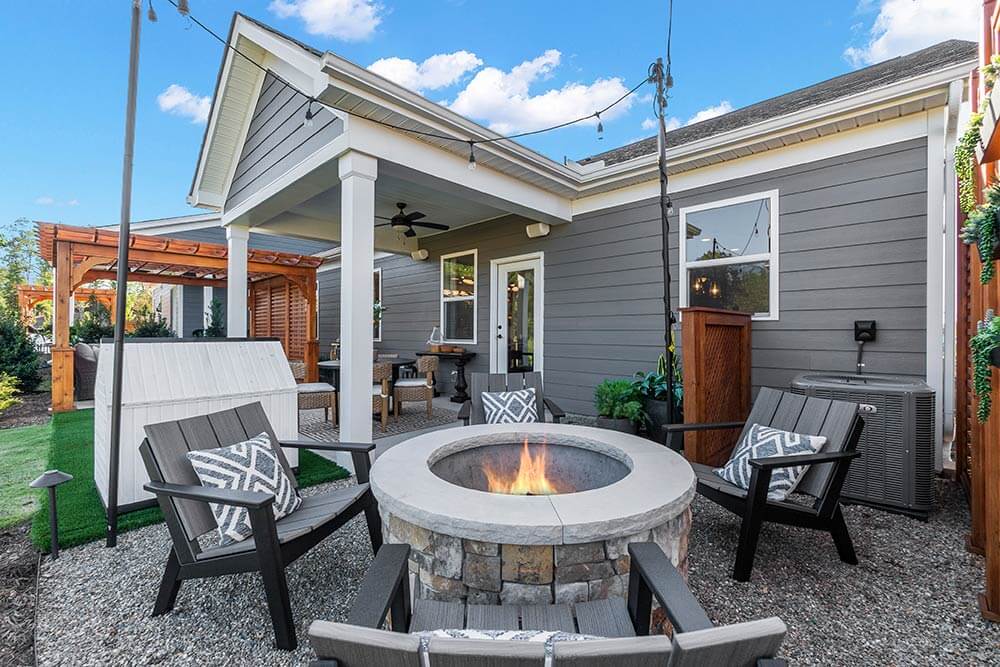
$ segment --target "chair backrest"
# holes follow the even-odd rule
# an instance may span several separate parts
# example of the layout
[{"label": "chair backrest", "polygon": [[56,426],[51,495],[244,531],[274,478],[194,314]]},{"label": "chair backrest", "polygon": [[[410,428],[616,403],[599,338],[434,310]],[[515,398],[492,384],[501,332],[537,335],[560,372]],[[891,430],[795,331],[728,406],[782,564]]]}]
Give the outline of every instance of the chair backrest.
[{"label": "chair backrest", "polygon": [[534,388],[536,397],[536,408],[539,421],[544,421],[544,401],[542,380],[540,372],[528,372],[524,373],[497,374],[489,373],[471,373],[470,378],[470,397],[472,405],[469,424],[485,424],[485,413],[482,400],[482,392],[495,392],[516,391],[528,388]]},{"label": "chair backrest", "polygon": [[754,667],[759,659],[776,657],[787,629],[781,618],[773,617],[748,622],[716,627],[703,630],[674,634],[669,667],[700,667],[704,665],[725,665],[729,667]]},{"label": "chair backrest", "polygon": [[309,628],[310,644],[319,659],[334,660],[344,667],[361,667],[371,665],[377,665],[387,667],[421,667],[419,652],[420,641],[418,636],[327,621],[314,621]]},{"label": "chair backrest", "polygon": [[306,364],[301,361],[294,361],[290,360],[288,363],[294,379],[297,382],[301,382],[305,380],[306,374]]},{"label": "chair backrest", "polygon": [[[826,436],[827,440],[822,452],[851,451],[856,447],[860,431],[855,428],[860,421],[857,404],[843,401],[804,396],[765,387],[760,389],[740,437],[744,436],[752,424],[756,423],[797,433]],[[827,492],[837,463],[812,465],[794,490],[821,499]]]},{"label": "chair backrest", "polygon": [[434,667],[539,667],[544,664],[545,654],[545,645],[541,642],[535,642],[504,640],[490,640],[431,638],[428,647],[429,663]]},{"label": "chair backrest", "polygon": [[385,380],[392,380],[392,363],[384,362],[373,363],[373,383],[379,383]]},{"label": "chair backrest", "polygon": [[[278,441],[261,404],[257,402],[209,414],[144,426],[146,438],[139,448],[150,480],[186,485],[200,485],[200,481],[186,455],[188,451],[203,450],[232,445],[250,439],[263,432],[269,435],[274,444]],[[174,520],[180,525],[191,549],[197,554],[196,538],[218,527],[207,503],[171,498],[167,504],[161,503],[169,523]],[[275,454],[293,483],[298,485],[289,464],[280,447],[275,447]]]},{"label": "chair backrest", "polygon": [[417,358],[416,365],[417,372],[423,374],[430,372],[437,372],[439,367],[439,359],[435,356],[425,355]]},{"label": "chair backrest", "polygon": [[671,639],[664,635],[645,636],[596,640],[556,642],[553,652],[555,665],[569,664],[575,667],[603,667],[610,665],[617,667],[666,667],[672,650]]}]

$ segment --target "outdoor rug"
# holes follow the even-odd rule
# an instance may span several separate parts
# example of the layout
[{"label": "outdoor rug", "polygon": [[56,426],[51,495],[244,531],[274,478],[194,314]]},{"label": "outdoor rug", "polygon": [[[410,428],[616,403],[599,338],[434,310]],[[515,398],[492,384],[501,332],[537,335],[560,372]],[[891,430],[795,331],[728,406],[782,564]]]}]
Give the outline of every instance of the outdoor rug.
[{"label": "outdoor rug", "polygon": [[[373,422],[373,438],[377,439],[442,426],[452,426],[457,424],[457,413],[443,408],[432,408],[432,416],[428,417],[425,408],[412,405],[403,409],[399,417],[391,416],[384,432],[379,422]],[[339,442],[339,428],[324,420],[323,410],[322,409],[300,411],[300,433],[309,437],[328,442]]]}]

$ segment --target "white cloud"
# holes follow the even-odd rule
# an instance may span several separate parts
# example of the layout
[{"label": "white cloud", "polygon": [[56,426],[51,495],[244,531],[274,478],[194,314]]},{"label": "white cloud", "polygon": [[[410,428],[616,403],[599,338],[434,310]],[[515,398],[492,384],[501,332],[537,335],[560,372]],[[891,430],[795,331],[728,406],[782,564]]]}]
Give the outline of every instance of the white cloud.
[{"label": "white cloud", "polygon": [[310,34],[325,36],[347,41],[362,41],[370,38],[382,20],[383,6],[369,0],[272,0],[267,9],[281,18],[298,17],[304,22],[306,31]]},{"label": "white cloud", "polygon": [[54,197],[49,195],[44,195],[38,197],[34,200],[35,204],[43,206],[55,206],[59,207],[66,206],[74,207],[79,205],[79,201],[74,198],[67,201],[61,201]]},{"label": "white cloud", "polygon": [[728,100],[723,100],[717,105],[708,107],[698,111],[685,123],[689,125],[707,120],[733,111],[733,107]]},{"label": "white cloud", "polygon": [[432,55],[419,64],[412,60],[394,57],[380,59],[371,64],[368,69],[407,88],[418,92],[443,88],[454,84],[464,75],[482,66],[483,61],[473,53],[463,50],[452,53]]},{"label": "white cloud", "polygon": [[177,84],[172,84],[157,96],[157,102],[161,111],[191,119],[192,123],[201,124],[207,122],[211,107],[211,97],[199,96],[192,93],[185,87]]},{"label": "white cloud", "polygon": [[[459,92],[450,106],[455,111],[468,117],[483,120],[492,130],[504,134],[528,131],[572,120],[592,113],[610,104],[626,93],[627,89],[620,78],[597,79],[591,84],[571,83],[533,95],[530,91],[531,85],[552,76],[553,70],[560,64],[561,52],[553,49],[546,51],[539,57],[523,62],[506,72],[494,67],[486,67],[477,72],[465,88]],[[635,96],[630,96],[601,116],[605,122],[625,113],[635,101]],[[596,124],[596,119],[588,119],[587,124]]]},{"label": "white cloud", "polygon": [[657,128],[657,121],[652,118],[645,118],[641,123],[642,129],[647,130],[651,130]]},{"label": "white cloud", "polygon": [[843,54],[853,66],[867,65],[912,52],[945,40],[955,38],[977,40],[980,21],[981,4],[976,0],[881,0],[877,4],[872,0],[861,0],[857,10],[862,13],[878,8],[878,14],[867,34],[867,43],[859,47],[848,47]]}]

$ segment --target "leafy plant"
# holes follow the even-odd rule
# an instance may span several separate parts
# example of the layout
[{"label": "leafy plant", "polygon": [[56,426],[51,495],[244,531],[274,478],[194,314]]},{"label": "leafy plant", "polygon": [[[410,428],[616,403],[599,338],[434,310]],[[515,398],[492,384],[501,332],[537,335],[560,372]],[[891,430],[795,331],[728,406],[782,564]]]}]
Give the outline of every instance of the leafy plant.
[{"label": "leafy plant", "polygon": [[962,241],[967,244],[977,246],[982,266],[980,276],[981,284],[988,284],[995,275],[995,254],[998,237],[997,217],[1000,212],[1000,185],[994,184],[985,191],[986,202],[972,211],[969,215],[960,233]]},{"label": "leafy plant", "polygon": [[[668,377],[665,354],[661,354],[658,359],[656,370],[647,372],[640,371],[635,374],[633,384],[640,396],[656,400],[666,400],[668,393]],[[681,371],[677,356],[673,354],[673,382],[674,404],[679,405],[683,399],[683,383]]]},{"label": "leafy plant", "polygon": [[131,335],[137,338],[171,338],[176,337],[176,333],[170,328],[166,320],[161,316],[159,312],[144,308],[137,312],[137,315],[134,328]]},{"label": "leafy plant", "polygon": [[968,128],[957,142],[954,155],[956,172],[959,182],[959,203],[963,212],[969,214],[976,206],[976,183],[975,174],[976,162],[975,149],[979,142],[980,129],[982,125],[984,116],[982,113],[975,113],[970,116]]},{"label": "leafy plant", "polygon": [[88,299],[79,322],[72,327],[71,334],[71,340],[87,343],[98,343],[101,338],[112,337],[114,333],[114,327],[111,321],[109,309],[97,300],[93,294]]},{"label": "leafy plant", "polygon": [[380,301],[375,301],[373,304],[373,324],[377,325],[381,321],[383,314],[387,309]]},{"label": "leafy plant", "polygon": [[977,418],[980,423],[986,422],[990,417],[992,405],[991,387],[992,371],[991,356],[992,352],[1000,347],[1000,317],[994,316],[990,322],[981,324],[978,333],[969,340],[973,358],[973,389],[978,399]]},{"label": "leafy plant", "polygon": [[40,370],[41,366],[41,361],[34,348],[23,325],[16,317],[0,315],[0,374],[8,375],[16,379],[16,387],[19,392],[30,392],[35,390],[41,382]]},{"label": "leafy plant", "polygon": [[599,415],[603,417],[615,419],[627,419],[637,424],[645,421],[646,416],[641,403],[639,393],[632,381],[625,379],[606,379],[595,388],[595,406]]},{"label": "leafy plant", "polygon": [[0,414],[4,413],[7,409],[21,402],[16,396],[18,379],[5,373],[0,373]]},{"label": "leafy plant", "polygon": [[213,297],[209,303],[209,311],[208,309],[209,321],[208,325],[204,331],[204,337],[217,338],[225,337],[225,325],[221,301]]},{"label": "leafy plant", "polygon": [[989,90],[994,86],[1000,73],[1000,54],[992,55],[990,62],[980,68],[986,89]]}]

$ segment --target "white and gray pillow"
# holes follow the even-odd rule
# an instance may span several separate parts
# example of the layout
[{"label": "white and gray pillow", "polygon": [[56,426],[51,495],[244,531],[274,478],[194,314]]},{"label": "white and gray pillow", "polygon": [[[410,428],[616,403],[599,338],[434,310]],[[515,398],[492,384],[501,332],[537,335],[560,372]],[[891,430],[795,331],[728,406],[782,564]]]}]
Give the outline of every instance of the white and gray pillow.
[{"label": "white and gray pillow", "polygon": [[534,387],[521,390],[504,392],[485,392],[481,394],[485,417],[485,422],[489,424],[531,423],[540,421],[536,406],[536,393]]},{"label": "white and gray pillow", "polygon": [[[815,454],[819,452],[827,441],[826,437],[800,434],[754,423],[734,450],[729,460],[723,468],[713,470],[721,478],[743,489],[749,488],[752,471],[749,460],[759,458]],[[804,465],[773,469],[767,499],[779,501],[784,500],[797,485],[809,466]]]},{"label": "white and gray pillow", "polygon": [[[271,493],[275,498],[272,508],[276,521],[296,511],[302,502],[292,482],[275,454],[271,440],[267,433],[262,433],[252,439],[229,446],[206,450],[190,451],[187,456],[203,486],[224,489],[253,491]],[[220,542],[223,546],[244,540],[251,536],[253,532],[248,509],[216,503],[208,503],[218,526]]]}]

